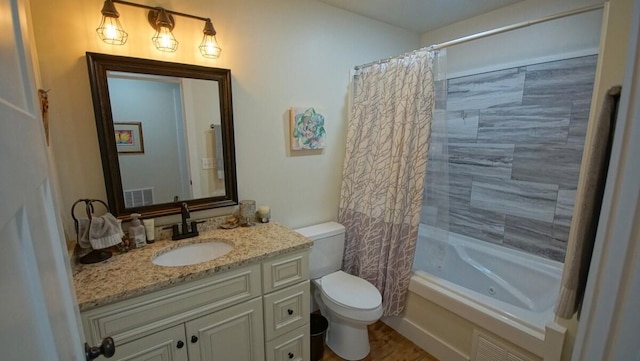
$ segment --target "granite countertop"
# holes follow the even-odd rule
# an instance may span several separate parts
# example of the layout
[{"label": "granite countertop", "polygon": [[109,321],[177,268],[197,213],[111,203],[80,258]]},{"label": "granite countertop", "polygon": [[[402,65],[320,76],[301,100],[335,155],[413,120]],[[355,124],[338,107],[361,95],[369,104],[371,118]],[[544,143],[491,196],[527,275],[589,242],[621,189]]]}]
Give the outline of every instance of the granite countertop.
[{"label": "granite countertop", "polygon": [[[124,253],[116,255],[101,263],[77,266],[73,273],[73,277],[79,309],[84,311],[161,289],[185,281],[203,278],[224,270],[228,270],[300,249],[309,248],[312,244],[311,240],[280,224],[271,222],[250,227],[241,227],[229,230],[212,230],[201,234],[197,237],[178,241],[164,240]],[[186,266],[166,267],[153,264],[151,260],[158,255],[175,248],[188,244],[205,242],[212,239],[223,241],[235,245],[228,254],[214,260]]]}]

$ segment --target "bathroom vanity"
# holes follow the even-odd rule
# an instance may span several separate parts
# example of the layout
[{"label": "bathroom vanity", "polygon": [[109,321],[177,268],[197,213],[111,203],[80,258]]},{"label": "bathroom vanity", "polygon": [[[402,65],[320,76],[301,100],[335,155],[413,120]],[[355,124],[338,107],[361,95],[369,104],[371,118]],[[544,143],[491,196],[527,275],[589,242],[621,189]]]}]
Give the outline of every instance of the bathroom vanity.
[{"label": "bathroom vanity", "polygon": [[[116,353],[111,360],[248,360],[309,360],[309,276],[308,259],[311,240],[277,223],[270,223],[253,227],[205,232],[198,237],[181,241],[161,241],[114,257],[101,264],[79,266],[73,274],[85,336],[88,344],[99,344],[104,337],[112,336],[116,345]],[[212,240],[230,243],[234,247],[229,253],[213,260],[185,266],[169,267],[156,265],[151,261],[159,255],[178,247]]]}]

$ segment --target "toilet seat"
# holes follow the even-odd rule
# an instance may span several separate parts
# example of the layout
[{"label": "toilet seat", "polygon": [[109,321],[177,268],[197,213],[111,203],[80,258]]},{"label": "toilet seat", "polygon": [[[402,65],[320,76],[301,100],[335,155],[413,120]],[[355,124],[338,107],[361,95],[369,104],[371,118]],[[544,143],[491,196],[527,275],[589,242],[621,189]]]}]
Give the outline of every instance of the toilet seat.
[{"label": "toilet seat", "polygon": [[375,310],[381,306],[382,298],[377,288],[367,281],[363,279],[346,273],[342,271],[337,271],[321,278],[321,287],[323,295],[335,304],[347,309],[366,311],[369,310]]}]

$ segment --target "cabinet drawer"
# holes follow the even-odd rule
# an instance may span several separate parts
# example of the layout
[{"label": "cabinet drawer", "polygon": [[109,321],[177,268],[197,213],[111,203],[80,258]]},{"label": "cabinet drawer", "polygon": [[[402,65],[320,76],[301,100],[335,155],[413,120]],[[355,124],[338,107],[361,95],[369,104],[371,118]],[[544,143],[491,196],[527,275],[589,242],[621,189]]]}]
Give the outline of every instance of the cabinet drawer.
[{"label": "cabinet drawer", "polygon": [[99,344],[104,337],[111,336],[118,343],[125,343],[152,333],[156,330],[168,327],[241,302],[259,296],[261,292],[259,264],[230,271],[204,279],[193,281],[163,290],[158,291],[95,309],[83,312],[81,316],[86,337],[90,344]]},{"label": "cabinet drawer", "polygon": [[303,326],[266,343],[266,361],[308,361],[310,358],[310,352],[309,323]]},{"label": "cabinet drawer", "polygon": [[265,320],[265,336],[267,340],[277,337],[309,323],[310,306],[309,291],[310,284],[308,280],[299,284],[264,296]]},{"label": "cabinet drawer", "polygon": [[286,255],[281,257],[266,261],[262,263],[263,281],[263,291],[266,293],[279,289],[307,280],[309,276],[308,261],[308,250]]}]

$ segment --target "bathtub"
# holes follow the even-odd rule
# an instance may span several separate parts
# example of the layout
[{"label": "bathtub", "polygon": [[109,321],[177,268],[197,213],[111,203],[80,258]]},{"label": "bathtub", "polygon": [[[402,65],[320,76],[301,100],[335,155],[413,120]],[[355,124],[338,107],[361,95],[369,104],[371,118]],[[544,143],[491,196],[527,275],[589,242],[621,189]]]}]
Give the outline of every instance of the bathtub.
[{"label": "bathtub", "polygon": [[553,309],[558,295],[563,264],[558,262],[453,233],[449,233],[447,241],[436,237],[440,232],[434,228],[421,224],[416,252],[417,256],[414,264],[416,283],[428,285],[437,285],[473,302],[479,303],[516,322],[542,331],[547,322],[553,320]]},{"label": "bathtub", "polygon": [[[554,322],[553,309],[559,292],[562,263],[452,233],[448,234],[448,242],[438,230],[428,226],[420,225],[413,275],[409,288],[412,297],[422,297],[439,310],[444,309],[467,322],[472,330],[458,330],[457,334],[470,334],[478,329],[497,336],[533,355],[531,359],[554,360],[560,357],[565,330]],[[470,359],[470,346],[465,350],[457,350],[456,356],[424,348],[442,359]],[[434,339],[448,347],[451,343],[441,334]],[[417,313],[412,311],[407,322],[412,325],[420,324],[420,320],[411,320]],[[405,335],[420,346],[422,339],[414,335]],[[434,319],[429,319],[429,323],[435,323]]]}]

